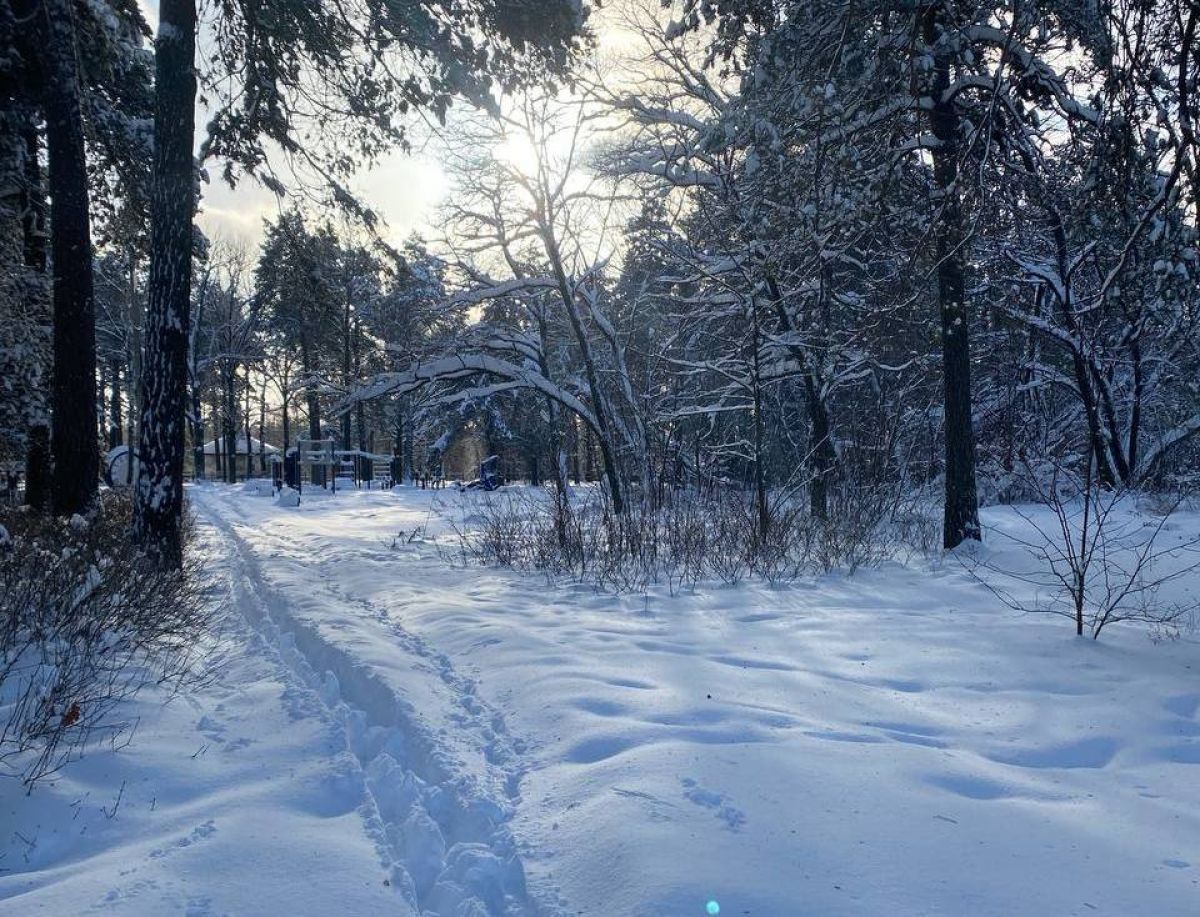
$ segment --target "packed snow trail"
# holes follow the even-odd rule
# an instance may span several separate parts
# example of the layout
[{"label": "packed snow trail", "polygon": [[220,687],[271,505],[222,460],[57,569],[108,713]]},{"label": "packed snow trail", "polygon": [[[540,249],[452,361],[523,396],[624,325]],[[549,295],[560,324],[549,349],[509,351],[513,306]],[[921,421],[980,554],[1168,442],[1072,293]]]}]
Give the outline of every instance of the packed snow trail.
[{"label": "packed snow trail", "polygon": [[[958,570],[889,568],[776,589],[753,586],[702,589],[686,596],[608,596],[496,571],[450,567],[426,539],[447,530],[435,504],[462,518],[479,495],[407,490],[310,495],[299,508],[283,508],[223,486],[193,488],[195,505],[235,540],[248,578],[260,583],[274,624],[293,635],[303,663],[360,716],[364,734],[405,736],[395,773],[375,771],[372,786],[393,857],[413,879],[420,907],[434,909],[425,889],[437,870],[461,893],[449,852],[459,843],[495,874],[509,863],[506,907],[611,917],[704,914],[708,900],[720,901],[722,913],[765,915],[1078,914],[1193,916],[1200,887],[1200,647],[1191,639],[1156,646],[1135,628],[1114,630],[1102,643],[1074,639],[1060,620],[1015,616]],[[388,809],[389,788],[410,774],[423,781],[422,804],[443,837],[430,854]],[[500,903],[465,883],[492,915]],[[530,895],[521,899],[518,863],[527,871]],[[359,756],[372,774],[372,743]]]},{"label": "packed snow trail", "polygon": [[[476,698],[473,681],[458,675],[447,658],[433,651],[366,601],[343,596],[335,579],[308,580],[303,594],[273,587],[239,533],[239,526],[210,511],[207,516],[224,537],[234,576],[254,589],[262,600],[249,608],[262,613],[255,625],[271,636],[294,671],[317,690],[345,726],[350,747],[364,773],[373,834],[389,862],[392,883],[410,906],[422,913],[468,917],[533,917],[540,912],[527,894],[521,861],[506,825],[521,777],[500,715]],[[345,606],[348,602],[361,617],[379,622],[408,675],[401,691],[390,685],[385,672],[366,665],[346,646],[326,636],[322,624],[300,612]],[[428,711],[448,711],[448,726],[434,727],[428,720]]]}]

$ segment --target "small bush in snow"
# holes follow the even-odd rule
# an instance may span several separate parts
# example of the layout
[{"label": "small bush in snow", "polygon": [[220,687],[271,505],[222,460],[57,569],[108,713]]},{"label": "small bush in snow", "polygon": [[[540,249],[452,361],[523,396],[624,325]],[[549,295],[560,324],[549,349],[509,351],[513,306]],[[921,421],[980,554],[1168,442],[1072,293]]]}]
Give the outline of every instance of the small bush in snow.
[{"label": "small bush in snow", "polygon": [[105,491],[90,515],[53,520],[16,509],[2,512],[0,546],[0,774],[32,783],[57,769],[95,738],[119,739],[133,726],[120,717],[118,704],[149,682],[179,681],[192,671],[191,658],[206,624],[198,594],[198,569],[190,558],[181,572],[163,570],[147,562],[130,543],[132,504],[128,494]]},{"label": "small bush in snow", "polygon": [[[780,499],[772,510],[770,526],[763,533],[751,495],[731,487],[700,496],[687,490],[673,493],[654,509],[635,504],[616,516],[600,490],[572,499],[567,510],[552,495],[538,491],[514,491],[478,496],[456,527],[460,554],[478,562],[517,569],[541,571],[552,577],[567,577],[613,591],[636,591],[658,583],[676,590],[710,579],[733,585],[751,575],[775,583],[809,573],[848,570],[882,561],[898,548],[893,520],[898,517],[894,501],[847,489],[831,495],[829,520],[816,519],[809,514],[803,501]],[[910,520],[904,535],[927,529]]]},{"label": "small bush in snow", "polygon": [[1024,489],[1037,495],[1037,504],[1011,508],[1024,524],[988,532],[989,549],[976,556],[960,556],[977,578],[1007,605],[1019,611],[1049,613],[1071,618],[1077,635],[1089,634],[1096,639],[1107,625],[1129,620],[1146,625],[1155,637],[1171,634],[1195,616],[1196,600],[1168,598],[1167,585],[1200,569],[1200,538],[1192,531],[1178,532],[1172,521],[1185,499],[1181,494],[1140,495],[1122,486],[1102,487],[1093,474],[1090,460],[1080,474],[1056,463],[1047,475],[1042,467],[1025,466]]}]

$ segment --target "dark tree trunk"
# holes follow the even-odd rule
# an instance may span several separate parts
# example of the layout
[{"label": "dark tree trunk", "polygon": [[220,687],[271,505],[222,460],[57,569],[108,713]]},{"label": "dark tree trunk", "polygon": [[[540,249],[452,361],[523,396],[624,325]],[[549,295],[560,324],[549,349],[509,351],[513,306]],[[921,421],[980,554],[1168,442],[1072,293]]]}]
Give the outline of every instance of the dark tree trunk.
[{"label": "dark tree trunk", "polygon": [[[32,271],[28,292],[30,299],[27,310],[29,315],[44,317],[43,333],[48,330],[49,312],[47,308],[45,279],[47,264],[46,202],[39,153],[39,132],[32,116],[24,132],[24,180],[22,194],[24,249],[25,266]],[[50,428],[44,398],[39,398],[32,411],[29,428],[25,467],[26,471],[25,503],[36,512],[46,512],[50,506],[51,471]],[[39,351],[46,354],[44,337],[38,340]]]},{"label": "dark tree trunk", "polygon": [[828,487],[837,459],[833,445],[828,408],[822,396],[816,379],[810,374],[805,375],[806,398],[809,417],[810,451],[809,461],[812,474],[809,489],[811,514],[822,521],[828,519]]},{"label": "dark tree trunk", "polygon": [[211,407],[212,411],[212,427],[214,435],[214,460],[215,470],[218,478],[223,479],[224,474],[223,465],[223,434],[217,397],[214,395]]},{"label": "dark tree trunk", "polygon": [[191,396],[192,418],[193,472],[193,478],[202,479],[206,478],[206,459],[204,450],[205,438],[205,427],[203,415],[203,406],[198,384],[193,383]]},{"label": "dark tree trunk", "polygon": [[946,98],[951,76],[951,52],[939,39],[945,23],[945,4],[937,3],[925,7],[923,29],[926,46],[935,48],[933,65],[931,127],[937,142],[932,151],[934,179],[940,209],[937,215],[936,238],[937,281],[941,319],[945,421],[945,466],[944,547],[951,550],[965,540],[981,539],[977,502],[971,384],[970,350],[965,290],[965,235],[962,223],[958,161],[958,116],[953,99]]},{"label": "dark tree trunk", "polygon": [[547,230],[543,234],[558,289],[584,365],[586,379],[593,403],[593,410],[598,428],[597,432],[605,477],[608,484],[614,515],[624,515],[624,501],[620,477],[618,472],[610,438],[608,411],[599,384],[598,375],[587,334],[582,325],[572,287],[563,268],[561,255],[551,233]]},{"label": "dark tree trunk", "polygon": [[[1115,477],[1101,427],[1097,399],[1084,355],[1076,345],[1071,350],[1073,368],[1078,395],[1082,403],[1099,480],[1106,489],[1115,485]],[[1060,278],[1064,278],[1064,298],[1056,298],[1062,321],[1074,340],[1079,337],[1079,331],[1072,302],[1071,285],[1066,280],[1069,276],[1069,259],[1067,237],[1060,213],[1054,206],[1047,206],[1047,210],[1054,236],[1057,265]],[[1029,162],[1030,168],[1036,168],[1030,158]]]},{"label": "dark tree trunk", "polygon": [[1143,359],[1140,337],[1135,335],[1130,343],[1129,351],[1132,364],[1134,385],[1130,413],[1128,444],[1126,451],[1128,470],[1128,483],[1132,484],[1137,481],[1140,456],[1140,437],[1145,386]]},{"label": "dark tree trunk", "polygon": [[[126,318],[129,334],[128,353],[130,361],[130,370],[128,374],[130,409],[128,413],[128,431],[127,442],[132,452],[137,453],[140,442],[140,418],[139,414],[141,403],[143,363],[143,335],[145,320],[145,304],[139,296],[137,280],[138,251],[131,244],[128,248],[128,269],[126,289]],[[126,483],[131,487],[134,483],[135,464],[130,461],[127,465]]]},{"label": "dark tree trunk", "polygon": [[26,463],[26,485],[25,502],[33,511],[44,513],[50,509],[51,474],[50,469],[51,443],[49,426],[40,425],[29,429],[29,450]]},{"label": "dark tree trunk", "polygon": [[53,367],[51,391],[52,507],[57,515],[84,512],[94,500],[98,489],[99,463],[95,330],[88,185],[72,4],[66,0],[44,0],[41,11],[45,18],[43,35],[46,58],[46,86],[43,100],[49,156],[49,191],[51,199],[51,249],[53,276]]},{"label": "dark tree trunk", "polygon": [[[809,419],[809,449],[808,464],[811,472],[809,490],[811,515],[819,519],[826,520],[828,513],[828,484],[837,463],[837,456],[833,446],[831,425],[828,408],[821,390],[820,381],[813,372],[805,349],[798,345],[790,345],[789,351],[804,370],[806,406]],[[767,275],[767,286],[780,328],[787,334],[796,330],[775,277]]]},{"label": "dark tree trunk", "polygon": [[[351,386],[352,363],[351,322],[351,307],[348,296],[344,304],[343,323],[343,386],[348,393]],[[342,413],[341,422],[341,431],[342,449],[348,451],[352,449],[352,417],[349,411]]]},{"label": "dark tree trunk", "polygon": [[399,404],[399,436],[397,445],[398,453],[401,457],[401,481],[405,483],[412,481],[415,456],[415,449],[412,419],[410,415],[408,399],[401,397]]},{"label": "dark tree trunk", "polygon": [[[362,377],[361,330],[358,320],[356,317],[353,324],[353,342],[354,346],[353,359],[353,378],[347,388],[348,393],[355,382]],[[357,448],[361,451],[367,451],[367,436],[364,401],[359,400],[355,406],[355,423],[357,439]]]},{"label": "dark tree trunk", "polygon": [[281,412],[283,447],[284,456],[290,447],[290,417],[289,404],[290,394],[287,388],[283,386],[281,394],[282,401]]},{"label": "dark tree trunk", "polygon": [[183,458],[194,211],[195,205],[193,154],[196,83],[194,64],[196,25],[196,0],[160,0],[160,23],[155,45],[156,77],[151,213],[151,253],[142,390],[142,421],[139,447],[140,467],[135,513],[135,531],[151,555],[168,567],[182,564]]},{"label": "dark tree trunk", "polygon": [[258,407],[258,448],[259,474],[265,474],[266,470],[265,442],[266,390],[266,381],[261,379],[262,383],[259,390]]},{"label": "dark tree trunk", "polygon": [[245,478],[249,480],[253,475],[253,450],[251,446],[251,422],[252,390],[248,366],[245,371],[245,396],[242,407],[242,417],[245,434],[246,453]]},{"label": "dark tree trunk", "polygon": [[196,314],[191,317],[191,325],[189,329],[188,354],[188,380],[191,410],[190,415],[193,456],[193,478],[203,480],[206,476],[206,462],[204,450],[205,438],[205,430],[200,375],[197,363],[197,331],[203,323],[204,304],[206,300],[207,276],[202,286]]},{"label": "dark tree trunk", "polygon": [[123,414],[120,367],[115,360],[110,362],[111,380],[111,397],[109,405],[109,449],[115,448],[123,444]]},{"label": "dark tree trunk", "polygon": [[[319,395],[313,382],[316,369],[316,363],[306,337],[301,339],[302,363],[305,377],[308,381],[306,392],[306,399],[308,414],[308,439],[313,440],[321,439],[321,428]],[[325,466],[314,466],[310,467],[312,483],[321,486],[325,486]]]},{"label": "dark tree trunk", "polygon": [[751,303],[753,385],[752,398],[754,444],[753,474],[759,539],[765,539],[769,531],[771,519],[768,500],[764,450],[765,434],[762,399],[760,358],[761,346],[761,334],[758,305],[753,299]]},{"label": "dark tree trunk", "polygon": [[585,461],[584,476],[586,481],[590,483],[596,479],[593,443],[593,436],[590,427],[584,424],[584,455]]},{"label": "dark tree trunk", "polygon": [[571,460],[572,479],[577,486],[581,484],[581,457],[582,439],[579,433],[579,425],[577,419],[572,417],[569,422],[568,430],[570,435],[569,445]]},{"label": "dark tree trunk", "polygon": [[227,368],[223,376],[223,399],[221,428],[226,458],[225,469],[225,483],[236,483],[237,467],[236,436],[236,427],[238,411],[234,377],[235,369]]},{"label": "dark tree trunk", "polygon": [[307,381],[306,390],[306,398],[308,417],[308,438],[315,440],[321,438],[320,408],[319,396],[312,382],[316,369],[315,362],[312,357],[311,350],[306,337],[301,339],[301,350],[302,368]]},{"label": "dark tree trunk", "polygon": [[319,395],[311,386],[306,397],[308,408],[308,430],[309,438],[315,440],[321,439],[321,428]]},{"label": "dark tree trunk", "polygon": [[[110,389],[110,372],[111,364],[97,358],[97,365],[98,374],[96,395],[97,399],[96,413],[97,425],[95,433],[98,443],[108,444],[110,437],[108,426],[108,393]],[[107,444],[101,448],[111,448]]]}]

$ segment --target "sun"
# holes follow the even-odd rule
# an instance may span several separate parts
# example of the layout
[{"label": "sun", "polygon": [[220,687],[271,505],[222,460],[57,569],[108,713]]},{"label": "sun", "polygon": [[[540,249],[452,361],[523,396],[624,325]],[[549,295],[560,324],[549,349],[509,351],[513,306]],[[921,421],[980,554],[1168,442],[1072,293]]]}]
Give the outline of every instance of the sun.
[{"label": "sun", "polygon": [[539,161],[544,158],[532,137],[523,131],[513,130],[505,133],[502,139],[493,147],[492,154],[496,161],[507,167],[515,170],[523,175],[532,177],[537,174]]}]

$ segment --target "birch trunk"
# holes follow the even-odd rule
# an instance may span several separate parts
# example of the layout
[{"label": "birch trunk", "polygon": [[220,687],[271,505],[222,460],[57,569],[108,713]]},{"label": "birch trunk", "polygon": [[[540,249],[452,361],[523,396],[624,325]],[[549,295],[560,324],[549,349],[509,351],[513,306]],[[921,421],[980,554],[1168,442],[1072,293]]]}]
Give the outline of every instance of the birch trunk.
[{"label": "birch trunk", "polygon": [[166,567],[182,565],[183,466],[189,318],[195,197],[193,155],[196,84],[194,61],[197,14],[194,0],[162,0],[159,7],[160,23],[156,40],[156,96],[154,121],[155,141],[152,168],[151,224],[151,253],[142,390],[142,417],[139,448],[139,474],[135,507],[135,532],[151,556]]}]

